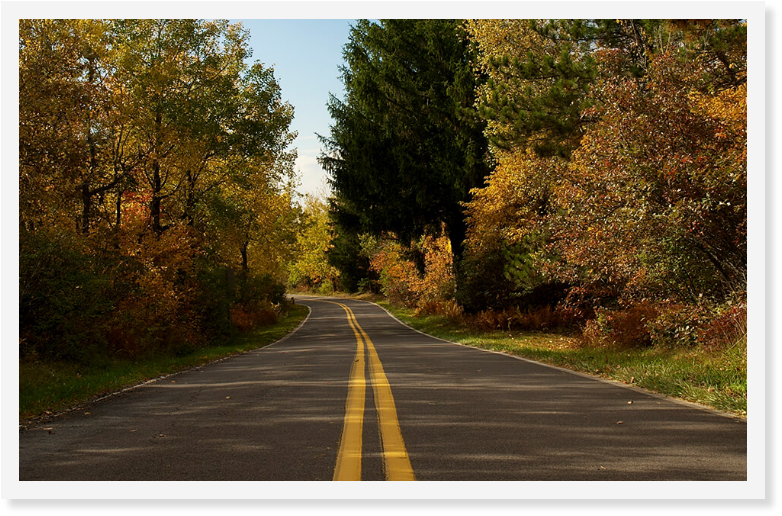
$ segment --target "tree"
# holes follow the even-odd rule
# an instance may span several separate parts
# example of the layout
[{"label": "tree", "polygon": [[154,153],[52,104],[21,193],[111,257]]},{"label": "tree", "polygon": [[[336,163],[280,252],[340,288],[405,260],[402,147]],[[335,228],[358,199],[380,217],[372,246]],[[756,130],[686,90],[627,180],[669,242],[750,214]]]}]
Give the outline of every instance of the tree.
[{"label": "tree", "polygon": [[305,198],[305,203],[303,209],[303,219],[302,229],[298,236],[296,257],[289,265],[289,283],[294,286],[303,285],[309,288],[319,288],[325,285],[331,285],[332,290],[339,278],[339,271],[329,263],[328,253],[332,247],[332,230],[329,219],[328,206],[323,198],[309,194]]},{"label": "tree", "polygon": [[476,20],[466,24],[478,51],[477,61],[490,79],[480,89],[479,109],[488,119],[487,131],[497,165],[485,188],[475,190],[473,200],[467,204],[470,226],[468,244],[470,261],[484,263],[487,256],[503,256],[504,282],[479,275],[487,287],[522,292],[542,283],[562,282],[574,293],[616,298],[656,296],[690,299],[701,294],[719,295],[725,282],[739,282],[745,266],[745,178],[746,27],[737,20],[666,21],[662,20],[557,20],[543,21]]},{"label": "tree", "polygon": [[334,196],[333,210],[339,227],[356,233],[392,231],[408,243],[427,232],[438,233],[444,225],[453,246],[455,257],[460,255],[465,230],[464,217],[460,203],[468,199],[470,189],[480,184],[489,170],[483,160],[486,146],[482,133],[483,123],[477,118],[473,107],[476,78],[470,67],[468,46],[457,20],[384,20],[377,24],[361,19],[352,30],[343,52],[345,63],[341,70],[347,94],[343,101],[331,96],[328,107],[334,122],[329,137],[321,138],[328,151],[319,160],[329,174]]},{"label": "tree", "polygon": [[479,111],[488,121],[488,135],[495,148],[509,150],[522,146],[531,148],[541,157],[557,156],[567,158],[578,145],[584,129],[592,121],[582,113],[590,104],[589,89],[598,76],[593,52],[599,48],[624,48],[628,50],[626,66],[622,74],[641,78],[645,72],[649,47],[644,27],[649,24],[638,20],[470,20],[464,25],[477,49],[476,66],[489,76],[487,82],[479,87]]},{"label": "tree", "polygon": [[[116,28],[116,44],[120,50],[117,57],[117,78],[127,87],[137,139],[138,153],[148,156],[140,170],[140,178],[148,188],[151,225],[154,232],[159,234],[169,226],[165,220],[167,211],[170,218],[189,217],[199,190],[198,183],[206,181],[208,188],[221,179],[208,180],[206,172],[225,172],[220,163],[231,149],[231,137],[238,119],[241,93],[240,75],[245,69],[244,60],[248,55],[245,31],[224,21],[176,20],[120,20]],[[184,202],[174,210],[165,210],[162,205],[184,190]]]},{"label": "tree", "polygon": [[[72,218],[79,231],[88,233],[95,214],[95,198],[113,188],[119,180],[117,173],[126,161],[115,153],[115,128],[121,124],[117,110],[121,94],[112,82],[110,57],[107,48],[106,35],[111,26],[109,22],[90,20],[21,20],[20,25],[20,163],[21,173],[20,222],[30,228],[50,224],[61,217]],[[52,217],[54,210],[59,210],[60,215]]]},{"label": "tree", "polygon": [[[689,59],[685,52],[670,48],[651,57],[646,87],[608,73],[592,93],[603,100],[593,112],[600,119],[587,134],[558,185],[554,202],[559,212],[568,214],[553,219],[554,237],[572,276],[577,273],[580,282],[610,284],[628,297],[665,296],[692,301],[705,294],[720,297],[745,280],[746,267],[746,85],[709,94],[697,93],[703,63]],[[616,57],[608,55],[604,57],[608,69]]]},{"label": "tree", "polygon": [[[283,100],[272,69],[257,63],[248,66],[247,32],[237,23],[197,20],[21,20],[20,31],[20,324],[24,342],[41,356],[85,360],[94,352],[134,354],[160,349],[187,350],[225,332],[229,314],[241,312],[244,322],[259,319],[250,312],[281,301],[286,268],[295,240],[297,210],[293,202],[295,150],[289,148],[295,135],[289,131],[294,109]],[[235,270],[240,271],[240,285],[234,279]],[[243,304],[232,312],[231,303]]]}]

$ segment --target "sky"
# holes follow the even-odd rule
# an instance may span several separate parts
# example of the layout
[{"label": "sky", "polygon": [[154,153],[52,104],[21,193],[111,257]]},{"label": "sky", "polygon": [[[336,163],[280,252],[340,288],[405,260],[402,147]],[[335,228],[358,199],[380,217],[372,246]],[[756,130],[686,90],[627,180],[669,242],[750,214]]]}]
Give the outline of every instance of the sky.
[{"label": "sky", "polygon": [[294,119],[290,129],[299,133],[293,145],[299,150],[296,165],[299,178],[298,192],[317,194],[319,190],[327,192],[326,175],[316,160],[322,148],[315,133],[328,137],[331,119],[327,109],[327,104],[330,92],[341,99],[344,95],[344,89],[339,77],[339,67],[342,63],[342,47],[347,42],[350,27],[354,20],[314,19],[230,19],[232,23],[240,22],[250,33],[250,46],[253,51],[251,62],[258,61],[274,68],[275,76],[281,88],[281,98],[294,106]]}]

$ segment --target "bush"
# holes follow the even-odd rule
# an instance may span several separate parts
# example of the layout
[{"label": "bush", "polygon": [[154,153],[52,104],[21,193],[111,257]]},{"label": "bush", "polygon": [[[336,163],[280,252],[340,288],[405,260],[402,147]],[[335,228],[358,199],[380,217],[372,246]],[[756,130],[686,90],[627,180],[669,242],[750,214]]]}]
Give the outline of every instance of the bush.
[{"label": "bush", "polygon": [[284,305],[285,299],[286,288],[284,284],[275,280],[273,277],[267,274],[256,275],[252,274],[244,274],[240,276],[239,289],[237,299],[243,302],[254,300],[266,300],[275,305]]},{"label": "bush", "polygon": [[429,304],[428,310],[437,310],[438,304],[454,297],[454,277],[450,242],[446,236],[435,237],[426,235],[406,248],[393,238],[384,239],[374,246],[370,260],[371,270],[378,274],[382,292],[392,304],[405,306],[413,309]]},{"label": "bush", "polygon": [[547,331],[556,329],[573,327],[582,318],[581,313],[570,308],[545,306],[521,309],[517,307],[500,310],[485,310],[475,314],[467,314],[463,316],[468,325],[474,328],[485,331],[501,330],[506,331],[516,330]]},{"label": "bush", "polygon": [[647,322],[647,328],[652,342],[656,346],[672,348],[678,346],[693,347],[698,345],[698,335],[699,329],[704,323],[707,317],[703,306],[699,305],[673,304],[659,305],[657,316],[651,320]]},{"label": "bush", "polygon": [[24,345],[20,347],[21,358],[36,357],[47,359],[86,362],[107,351],[104,320],[114,309],[118,299],[110,273],[111,265],[104,258],[90,253],[70,235],[63,233],[58,234],[41,231],[34,233],[20,232],[19,267],[19,312],[20,336]]},{"label": "bush", "polygon": [[230,307],[230,321],[234,328],[241,332],[251,331],[259,327],[277,322],[281,314],[287,310],[287,301],[285,297],[286,289],[282,283],[276,281],[268,274],[258,275],[244,274],[240,276],[237,302]]},{"label": "bush", "polygon": [[327,279],[323,280],[318,288],[318,293],[322,295],[331,295],[335,292],[334,286],[331,280]]},{"label": "bush", "polygon": [[643,302],[632,305],[625,309],[612,310],[600,309],[596,310],[596,317],[587,321],[582,331],[582,338],[586,344],[599,346],[608,345],[629,348],[647,347],[653,344],[654,336],[650,330],[649,324],[657,319],[658,315],[657,309],[652,303]]},{"label": "bush", "polygon": [[456,301],[469,313],[477,313],[484,310],[500,310],[509,307],[514,286],[512,281],[504,276],[503,271],[506,264],[503,255],[497,251],[479,255],[468,254],[459,264],[457,271],[457,288],[455,294]]},{"label": "bush", "polygon": [[712,312],[711,319],[699,330],[697,338],[699,343],[707,350],[724,350],[742,340],[746,341],[747,331],[747,305],[745,299],[741,299],[737,302],[730,301],[724,305],[716,307]]},{"label": "bush", "polygon": [[259,327],[276,323],[278,321],[281,311],[279,305],[274,305],[268,301],[259,301],[261,302],[237,304],[230,309],[230,316],[231,322],[240,332],[245,333],[253,330]]},{"label": "bush", "polygon": [[746,301],[740,296],[736,299],[718,305],[705,301],[695,304],[640,302],[623,309],[597,309],[595,317],[588,320],[582,329],[582,338],[585,344],[596,346],[610,345],[624,347],[643,347],[654,346],[664,348],[689,347],[700,347],[707,350],[725,350],[746,337],[747,327]]},{"label": "bush", "polygon": [[225,267],[213,267],[204,262],[199,264],[197,279],[199,287],[196,304],[201,330],[210,342],[230,337],[236,328],[231,324],[230,310],[237,297],[237,281],[233,270]]}]

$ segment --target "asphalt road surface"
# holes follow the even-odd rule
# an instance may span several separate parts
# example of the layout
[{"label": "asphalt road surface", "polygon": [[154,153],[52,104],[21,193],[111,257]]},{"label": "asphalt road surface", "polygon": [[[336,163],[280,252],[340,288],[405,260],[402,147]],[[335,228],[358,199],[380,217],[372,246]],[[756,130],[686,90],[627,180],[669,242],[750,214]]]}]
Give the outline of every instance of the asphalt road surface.
[{"label": "asphalt road surface", "polygon": [[311,307],[310,317],[295,333],[271,346],[142,385],[20,432],[20,480],[628,480],[747,480],[747,421],[623,386],[523,360],[441,341],[407,328],[374,304],[354,300],[297,297],[296,301]]}]

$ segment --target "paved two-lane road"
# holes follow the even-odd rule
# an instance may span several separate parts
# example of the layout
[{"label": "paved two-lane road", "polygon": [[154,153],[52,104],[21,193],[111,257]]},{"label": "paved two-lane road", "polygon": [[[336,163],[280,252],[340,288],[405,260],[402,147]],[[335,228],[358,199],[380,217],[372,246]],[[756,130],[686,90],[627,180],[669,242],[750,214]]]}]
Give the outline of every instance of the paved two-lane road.
[{"label": "paved two-lane road", "polygon": [[746,421],[630,388],[522,360],[440,341],[408,329],[374,304],[351,300],[299,297],[296,301],[311,307],[310,317],[293,335],[271,346],[149,383],[20,433],[20,480],[328,480],[358,476],[363,480],[403,479],[428,480],[747,480]]}]

